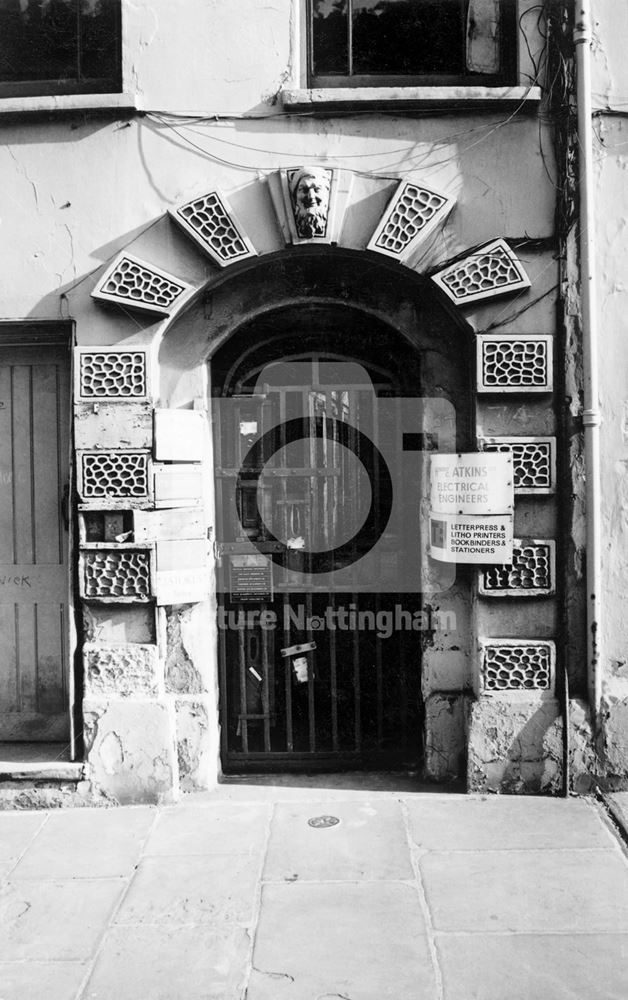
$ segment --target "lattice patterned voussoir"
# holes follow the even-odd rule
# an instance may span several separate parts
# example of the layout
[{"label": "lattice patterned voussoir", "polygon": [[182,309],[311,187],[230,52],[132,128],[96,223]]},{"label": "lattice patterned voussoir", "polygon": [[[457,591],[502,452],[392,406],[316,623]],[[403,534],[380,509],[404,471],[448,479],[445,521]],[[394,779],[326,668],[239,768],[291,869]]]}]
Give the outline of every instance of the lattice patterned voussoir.
[{"label": "lattice patterned voussoir", "polygon": [[554,540],[524,539],[514,539],[513,558],[511,565],[496,566],[488,566],[479,571],[479,594],[488,597],[528,597],[549,596],[555,592],[555,544]]},{"label": "lattice patterned voussoir", "polygon": [[516,494],[542,495],[554,493],[556,480],[555,473],[555,455],[556,439],[552,437],[499,437],[478,438],[478,445],[481,450],[507,452],[511,452],[513,456],[514,490]]},{"label": "lattice patterned voussoir", "polygon": [[481,393],[547,393],[552,391],[552,337],[548,335],[523,334],[518,336],[509,336],[494,334],[478,334],[477,339],[477,391]]},{"label": "lattice patterned voussoir", "polygon": [[149,496],[149,453],[140,451],[103,451],[99,452],[78,452],[78,485],[79,493],[83,500],[114,498],[145,499]]},{"label": "lattice patterned voussoir", "polygon": [[143,602],[150,599],[150,555],[149,551],[100,549],[83,551],[82,596],[89,600],[120,601],[134,601]]},{"label": "lattice patterned voussoir", "polygon": [[454,199],[421,185],[401,180],[369,243],[367,248],[394,258],[402,262],[406,261],[420,242],[433,232],[436,227],[444,222],[454,203]]},{"label": "lattice patterned voussoir", "polygon": [[555,667],[556,653],[555,642],[548,640],[486,639],[481,641],[482,654],[481,673],[481,686],[484,693],[553,693],[555,686]]},{"label": "lattice patterned voussoir", "polygon": [[226,198],[219,190],[213,190],[169,211],[170,216],[193,240],[206,253],[222,268],[236,261],[256,256],[256,252]]},{"label": "lattice patterned voussoir", "polygon": [[530,281],[522,265],[505,240],[498,239],[474,251],[463,259],[443,269],[432,276],[432,280],[454,303],[464,305],[512,292],[519,291],[530,287]]},{"label": "lattice patterned voussoir", "polygon": [[107,270],[92,293],[92,297],[99,300],[168,316],[178,306],[189,297],[193,290],[189,284],[152,264],[143,261],[123,251]]}]

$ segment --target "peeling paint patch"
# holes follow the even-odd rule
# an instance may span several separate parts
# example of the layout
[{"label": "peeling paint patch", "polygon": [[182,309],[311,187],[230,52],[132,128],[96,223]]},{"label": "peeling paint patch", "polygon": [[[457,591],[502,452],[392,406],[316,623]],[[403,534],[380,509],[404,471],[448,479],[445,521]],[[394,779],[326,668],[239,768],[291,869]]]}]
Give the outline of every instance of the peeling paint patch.
[{"label": "peeling paint patch", "polygon": [[201,676],[187,650],[185,640],[185,624],[189,622],[190,612],[185,608],[173,608],[168,611],[166,630],[167,635],[166,688],[169,692],[178,693],[197,694],[203,692],[203,685]]}]

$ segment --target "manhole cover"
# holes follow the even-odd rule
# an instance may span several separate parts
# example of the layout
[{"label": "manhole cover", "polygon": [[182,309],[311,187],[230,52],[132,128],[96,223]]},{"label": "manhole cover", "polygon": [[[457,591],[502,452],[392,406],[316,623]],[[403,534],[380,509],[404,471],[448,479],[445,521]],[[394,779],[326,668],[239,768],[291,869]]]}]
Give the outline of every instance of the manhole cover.
[{"label": "manhole cover", "polygon": [[340,822],[339,818],[331,815],[323,815],[310,818],[307,824],[314,828],[328,828],[336,825]]}]

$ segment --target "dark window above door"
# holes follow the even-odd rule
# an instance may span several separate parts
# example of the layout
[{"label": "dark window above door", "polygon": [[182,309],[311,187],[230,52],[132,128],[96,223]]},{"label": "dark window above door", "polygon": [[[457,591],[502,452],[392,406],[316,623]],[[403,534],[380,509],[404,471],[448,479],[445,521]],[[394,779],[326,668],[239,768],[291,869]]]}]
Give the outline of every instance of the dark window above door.
[{"label": "dark window above door", "polygon": [[456,85],[502,85],[514,83],[516,70],[515,37],[516,25],[514,0],[309,0],[309,82],[312,87]]},{"label": "dark window above door", "polygon": [[9,97],[99,93],[116,93],[121,91],[121,59],[120,0],[0,0],[0,97]]}]

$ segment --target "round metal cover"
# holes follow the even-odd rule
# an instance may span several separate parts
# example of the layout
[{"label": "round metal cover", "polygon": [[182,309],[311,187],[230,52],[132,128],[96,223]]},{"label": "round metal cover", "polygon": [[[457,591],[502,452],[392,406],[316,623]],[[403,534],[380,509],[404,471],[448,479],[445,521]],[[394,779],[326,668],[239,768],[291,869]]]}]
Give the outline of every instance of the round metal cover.
[{"label": "round metal cover", "polygon": [[340,823],[339,818],[331,815],[323,815],[310,818],[307,824],[314,828],[320,829],[332,827]]}]

